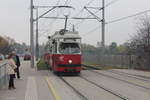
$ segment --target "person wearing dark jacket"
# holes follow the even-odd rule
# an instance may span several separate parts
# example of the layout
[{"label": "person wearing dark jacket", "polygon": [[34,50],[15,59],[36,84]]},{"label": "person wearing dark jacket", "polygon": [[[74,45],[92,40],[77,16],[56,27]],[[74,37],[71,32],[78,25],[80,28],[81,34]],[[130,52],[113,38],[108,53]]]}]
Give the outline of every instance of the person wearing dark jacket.
[{"label": "person wearing dark jacket", "polygon": [[14,56],[13,58],[17,67],[16,72],[17,74],[17,78],[20,79],[20,73],[19,69],[20,65],[20,61],[19,56],[15,53],[17,52],[13,52]]}]

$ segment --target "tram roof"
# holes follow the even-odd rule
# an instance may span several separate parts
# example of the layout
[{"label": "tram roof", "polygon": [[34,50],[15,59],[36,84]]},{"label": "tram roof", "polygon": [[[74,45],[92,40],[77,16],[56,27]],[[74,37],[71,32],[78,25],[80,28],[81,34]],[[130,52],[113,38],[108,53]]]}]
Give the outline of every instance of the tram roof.
[{"label": "tram roof", "polygon": [[76,32],[66,31],[63,35],[59,33],[61,32],[58,31],[56,32],[55,33],[52,37],[54,39],[59,39],[68,38],[72,38],[81,39],[81,38],[78,33],[79,32]]}]

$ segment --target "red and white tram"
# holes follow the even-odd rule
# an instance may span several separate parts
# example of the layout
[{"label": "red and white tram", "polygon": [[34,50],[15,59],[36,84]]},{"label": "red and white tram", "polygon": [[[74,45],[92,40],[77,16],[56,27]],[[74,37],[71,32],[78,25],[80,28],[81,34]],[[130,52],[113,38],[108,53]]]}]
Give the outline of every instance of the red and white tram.
[{"label": "red and white tram", "polygon": [[49,36],[49,40],[47,44],[48,52],[49,53],[46,53],[45,57],[47,60],[50,66],[49,65],[50,69],[51,69],[56,73],[62,72],[77,73],[77,74],[80,73],[81,69],[81,38],[78,33],[79,32],[74,32],[62,29],[62,30],[55,32],[55,34],[50,37]]}]

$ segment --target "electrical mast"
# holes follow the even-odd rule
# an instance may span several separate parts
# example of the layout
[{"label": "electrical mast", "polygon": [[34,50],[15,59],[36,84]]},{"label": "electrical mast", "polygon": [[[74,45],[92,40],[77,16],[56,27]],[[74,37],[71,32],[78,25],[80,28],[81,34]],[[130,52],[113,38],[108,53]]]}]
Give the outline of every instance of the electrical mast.
[{"label": "electrical mast", "polygon": [[105,47],[105,0],[102,0],[102,47]]},{"label": "electrical mast", "polygon": [[[94,18],[98,20],[100,23],[101,21],[102,33],[101,31],[102,37],[101,44],[104,49],[105,45],[105,0],[102,0],[102,7],[86,7],[85,5],[84,9],[86,9],[93,17],[94,15]],[[99,17],[94,13],[90,10],[88,9],[96,9],[100,11],[101,9],[102,11],[102,18]]]},{"label": "electrical mast", "polygon": [[31,68],[34,68],[34,29],[33,24],[34,26],[33,15],[33,11],[34,7],[33,4],[33,0],[31,0],[30,4],[31,2],[30,7],[30,43],[31,57]]},{"label": "electrical mast", "polygon": [[[36,60],[38,60],[39,56],[39,45],[38,41],[39,37],[38,39],[39,35],[38,26],[38,20],[39,22],[38,18],[36,21]],[[37,19],[38,17],[38,8],[36,8],[36,17]]]}]

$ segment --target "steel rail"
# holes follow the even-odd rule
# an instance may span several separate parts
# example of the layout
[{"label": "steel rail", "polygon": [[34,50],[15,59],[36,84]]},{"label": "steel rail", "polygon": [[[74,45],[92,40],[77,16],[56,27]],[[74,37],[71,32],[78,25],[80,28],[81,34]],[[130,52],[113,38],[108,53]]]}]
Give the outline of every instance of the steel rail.
[{"label": "steel rail", "polygon": [[123,72],[111,70],[107,71],[115,74],[120,75],[127,77],[136,79],[148,82],[150,82],[150,80],[145,79],[141,77],[139,77],[135,75],[130,74]]},{"label": "steel rail", "polygon": [[97,87],[102,89],[120,98],[123,100],[128,100],[130,99],[118,93],[116,93],[112,90],[105,87],[94,82],[82,76],[79,77],[90,83],[96,86]]},{"label": "steel rail", "polygon": [[143,86],[135,83],[131,82],[121,79],[108,75],[104,74],[103,73],[92,70],[90,70],[90,71],[102,76],[108,77],[114,79],[127,83],[132,85],[135,86],[145,89],[150,91],[150,88],[148,87]]},{"label": "steel rail", "polygon": [[[115,70],[116,72],[124,73],[125,74],[137,77],[150,80],[150,77],[141,75],[132,74],[125,72],[120,71],[116,70],[118,71]],[[113,70],[113,71],[114,71],[114,70]]]},{"label": "steel rail", "polygon": [[79,97],[83,100],[89,100],[89,99],[76,89],[68,82],[62,77],[58,77],[66,84],[78,95],[79,95]]},{"label": "steel rail", "polygon": [[[135,83],[131,82],[121,79],[108,75],[104,74],[103,73],[92,70],[88,70],[88,71],[93,72],[99,75],[110,78],[121,81],[128,84],[142,88],[150,91],[150,88],[148,87],[143,86]],[[93,68],[88,68],[91,69]]]}]

